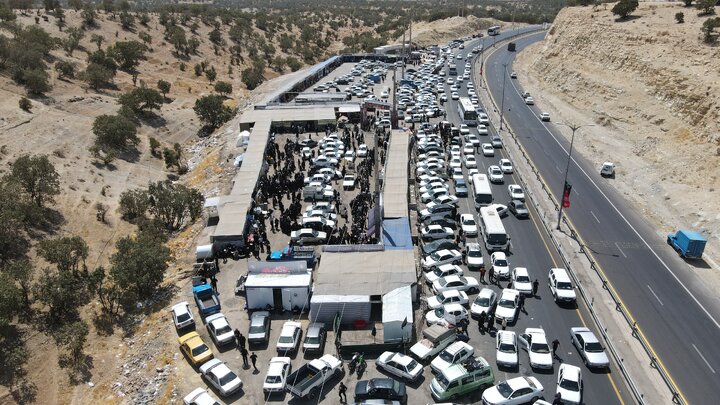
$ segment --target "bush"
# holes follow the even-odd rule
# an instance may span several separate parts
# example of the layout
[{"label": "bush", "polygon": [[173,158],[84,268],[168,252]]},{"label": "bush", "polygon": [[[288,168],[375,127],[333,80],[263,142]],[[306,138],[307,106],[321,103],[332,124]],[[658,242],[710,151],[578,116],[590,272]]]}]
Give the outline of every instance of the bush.
[{"label": "bush", "polygon": [[129,72],[134,71],[139,64],[140,60],[144,58],[147,47],[143,44],[137,41],[132,40],[130,41],[124,41],[116,42],[115,44],[108,48],[108,53],[118,64],[121,69]]},{"label": "bush", "polygon": [[71,62],[67,61],[59,61],[55,63],[54,68],[58,75],[58,79],[70,78],[74,78],[75,74],[75,64]]},{"label": "bush", "polygon": [[242,71],[242,81],[246,86],[248,90],[253,90],[259,86],[264,80],[263,74],[264,68],[264,63],[256,61],[252,66],[247,68]]},{"label": "bush", "polygon": [[696,9],[701,10],[700,16],[701,15],[711,15],[715,13],[715,10],[716,0],[697,0],[696,3]]},{"label": "bush", "polygon": [[232,84],[223,81],[219,81],[214,85],[214,90],[222,95],[226,95],[233,92]]},{"label": "bush", "polygon": [[194,221],[201,215],[204,198],[202,194],[197,190],[193,188],[189,188],[181,184],[166,182],[149,183],[148,189],[148,193],[150,197],[150,205],[149,210],[156,220],[159,220],[168,230],[173,231],[181,229],[190,222]]},{"label": "bush", "polygon": [[683,12],[679,12],[675,14],[675,19],[677,23],[684,23],[684,14]]},{"label": "bush", "polygon": [[714,29],[720,27],[720,17],[716,17],[714,18],[710,18],[704,21],[701,31],[703,34],[705,42],[710,43],[714,41],[715,39],[714,33]]},{"label": "bush", "polygon": [[49,81],[49,75],[45,70],[36,68],[34,69],[27,69],[22,72],[22,79],[21,81],[25,86],[29,94],[36,94],[40,95],[50,90],[51,88]]},{"label": "bush", "polygon": [[638,8],[638,0],[620,0],[612,9],[612,13],[615,15],[619,15],[620,19],[624,19],[634,11]]},{"label": "bush", "polygon": [[165,99],[171,88],[171,83],[162,79],[157,82],[157,86],[159,90],[162,94],[164,99]]},{"label": "bush", "polygon": [[32,107],[32,103],[29,99],[25,97],[21,97],[18,102],[19,108],[23,110],[28,112],[30,111]]},{"label": "bush", "polygon": [[101,149],[105,151],[112,150],[125,150],[130,146],[134,146],[138,144],[139,140],[135,126],[130,120],[120,115],[100,115],[95,120],[93,124],[93,132],[96,136],[95,144]]},{"label": "bush", "polygon": [[10,179],[20,185],[21,187],[35,205],[41,208],[46,203],[55,201],[53,197],[60,194],[59,179],[59,175],[50,161],[47,155],[22,155],[14,161],[11,168]]},{"label": "bush", "polygon": [[212,82],[216,79],[217,75],[215,68],[212,65],[209,70],[208,68],[205,72],[205,74],[209,81]]},{"label": "bush", "polygon": [[164,97],[156,90],[145,87],[139,87],[128,93],[124,93],[119,97],[118,102],[121,105],[128,108],[136,114],[145,114],[150,110],[160,110]]},{"label": "bush", "polygon": [[220,126],[231,118],[233,113],[232,109],[223,104],[223,98],[218,95],[209,95],[199,98],[195,103],[194,110],[199,119],[205,124],[212,128],[216,128]]},{"label": "bush", "polygon": [[150,202],[150,198],[146,190],[136,189],[134,190],[127,190],[120,195],[119,207],[118,209],[123,219],[131,222],[140,219],[144,218],[149,208]]}]

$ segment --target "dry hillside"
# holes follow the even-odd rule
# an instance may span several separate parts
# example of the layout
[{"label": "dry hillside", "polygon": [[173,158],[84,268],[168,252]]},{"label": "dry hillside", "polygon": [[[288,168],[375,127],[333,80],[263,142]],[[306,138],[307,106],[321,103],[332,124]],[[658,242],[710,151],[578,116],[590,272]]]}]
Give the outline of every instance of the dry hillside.
[{"label": "dry hillside", "polygon": [[[504,26],[508,24],[497,20],[486,18],[479,18],[472,15],[466,17],[462,17],[458,16],[430,22],[423,21],[412,24],[412,42],[422,46],[439,45],[454,39],[465,37],[482,31],[493,25],[499,25]],[[410,31],[405,31],[405,40],[409,40]],[[396,38],[396,43],[402,43],[403,37]]]},{"label": "dry hillside", "polygon": [[[683,7],[681,3],[642,3],[627,21],[617,22],[610,11],[612,4],[596,7],[570,7],[561,11],[544,41],[521,53],[515,65],[523,86],[536,96],[537,104],[560,120],[579,124],[594,123],[598,126],[581,129],[575,143],[581,152],[598,166],[606,159],[618,164],[618,176],[612,183],[656,224],[659,235],[680,227],[699,229],[710,239],[708,261],[714,267],[718,257],[720,234],[720,100],[720,48],[702,43],[700,28],[707,17],[699,17],[696,9]],[[677,24],[674,17],[676,12],[685,12],[685,24]]]}]

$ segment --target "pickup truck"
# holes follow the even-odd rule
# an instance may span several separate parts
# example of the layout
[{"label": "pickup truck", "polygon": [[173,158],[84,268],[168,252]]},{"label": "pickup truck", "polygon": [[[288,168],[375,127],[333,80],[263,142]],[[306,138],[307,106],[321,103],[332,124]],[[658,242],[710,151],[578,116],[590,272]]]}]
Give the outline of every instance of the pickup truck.
[{"label": "pickup truck", "polygon": [[425,362],[440,352],[457,339],[457,333],[454,329],[449,329],[441,325],[433,325],[423,330],[423,339],[418,342],[410,348],[410,352],[421,362]]},{"label": "pickup truck", "polygon": [[306,200],[314,199],[317,200],[333,200],[335,196],[333,188],[331,186],[322,184],[317,182],[313,182],[303,188],[303,199]]},{"label": "pickup truck", "polygon": [[267,257],[266,261],[295,261],[302,260],[306,261],[308,269],[313,269],[316,259],[314,247],[308,246],[294,246],[292,247],[285,248],[280,251],[274,251]]},{"label": "pickup truck", "polygon": [[676,233],[667,235],[667,243],[674,248],[679,255],[683,258],[695,259],[696,258],[701,258],[707,241],[700,233],[694,231],[678,230]]},{"label": "pickup truck", "polygon": [[286,389],[293,395],[300,398],[314,398],[319,395],[322,387],[327,381],[334,377],[339,375],[342,371],[342,361],[330,354],[327,354],[318,359],[315,359],[304,365],[288,376],[287,380]]},{"label": "pickup truck", "polygon": [[202,316],[207,316],[218,312],[222,309],[217,295],[210,284],[201,284],[193,287],[193,295],[199,310]]}]

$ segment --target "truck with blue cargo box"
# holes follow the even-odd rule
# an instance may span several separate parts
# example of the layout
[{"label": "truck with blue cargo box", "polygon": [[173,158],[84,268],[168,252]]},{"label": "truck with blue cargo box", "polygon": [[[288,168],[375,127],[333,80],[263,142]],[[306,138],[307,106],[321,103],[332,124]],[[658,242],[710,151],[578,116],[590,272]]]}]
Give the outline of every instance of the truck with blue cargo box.
[{"label": "truck with blue cargo box", "polygon": [[673,234],[668,234],[667,239],[667,243],[674,248],[681,257],[692,259],[701,258],[707,241],[701,234],[695,231],[679,230]]},{"label": "truck with blue cargo box", "polygon": [[316,259],[314,247],[310,246],[294,246],[292,247],[287,247],[279,251],[274,251],[267,257],[266,261],[291,261],[302,260],[306,261],[308,269],[313,269]]},{"label": "truck with blue cargo box", "polygon": [[220,311],[221,307],[218,297],[210,284],[201,284],[193,287],[193,295],[201,315],[205,317]]}]

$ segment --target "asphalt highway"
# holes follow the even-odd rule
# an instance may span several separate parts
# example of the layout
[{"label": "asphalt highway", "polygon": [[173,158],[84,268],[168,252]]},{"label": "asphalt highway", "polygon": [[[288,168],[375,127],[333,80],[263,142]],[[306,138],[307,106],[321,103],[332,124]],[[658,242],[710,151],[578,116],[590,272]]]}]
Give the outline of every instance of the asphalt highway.
[{"label": "asphalt highway", "polygon": [[[527,314],[521,312],[517,322],[507,328],[521,335],[527,327],[543,327],[550,342],[556,338],[560,341],[559,356],[563,362],[581,367],[584,380],[584,394],[583,399],[585,404],[613,404],[632,403],[631,398],[615,365],[612,365],[610,372],[598,372],[587,369],[569,339],[570,327],[587,326],[594,329],[585,307],[561,307],[554,302],[547,284],[548,270],[553,267],[561,267],[561,261],[549,247],[550,243],[540,225],[537,212],[531,209],[531,219],[520,220],[510,214],[502,220],[513,244],[509,256],[511,267],[527,267],[532,279],[537,278],[540,282],[539,297],[526,299]],[[556,360],[552,372],[544,373],[530,369],[527,351],[520,350],[520,367],[516,370],[495,370],[496,382],[522,375],[535,375],[545,387],[545,398],[551,401],[554,395],[557,373],[560,362]],[[478,333],[477,322],[472,322],[470,329],[471,344],[493,365],[495,360],[494,345],[494,335]],[[514,175],[505,175],[505,183],[491,185],[495,203],[507,204],[509,200],[507,186],[517,182]],[[487,173],[487,168],[507,156],[504,149],[495,149],[495,157],[487,157],[476,153],[479,173]],[[449,100],[444,104],[447,114],[447,120],[459,127],[460,121],[457,109],[457,101]],[[472,213],[478,219],[471,197],[460,199],[460,213]],[[465,44],[465,49],[459,52],[466,56],[480,40],[474,40]],[[509,281],[503,281],[498,285],[488,286],[498,293]],[[466,81],[459,86],[459,95],[467,97]],[[456,61],[461,75],[465,61]],[[478,136],[481,142],[490,142],[490,136]],[[484,248],[486,267],[489,267],[489,256]],[[450,86],[445,83],[446,95],[451,95]],[[480,278],[477,272],[467,272],[470,276]],[[493,39],[485,38],[486,48]],[[477,241],[477,238],[468,238],[468,242]],[[471,132],[477,134],[476,128],[471,127]],[[496,132],[490,128],[491,134]],[[464,167],[467,180],[467,171]]]},{"label": "asphalt highway", "polygon": [[[687,403],[695,404],[716,403],[720,392],[720,352],[716,346],[720,340],[720,317],[716,297],[665,242],[665,230],[655,229],[620,195],[612,188],[611,183],[620,179],[605,179],[600,176],[598,162],[590,162],[574,150],[569,168],[568,182],[572,185],[571,207],[563,212],[578,232],[581,241],[587,245],[606,276],[639,327],[642,334],[651,345],[659,361],[659,365],[668,371]],[[523,100],[519,83],[509,77],[516,53],[504,48],[491,55],[485,62],[485,72],[490,92],[498,106],[502,104],[503,80],[505,75],[504,117],[550,188],[557,202],[561,193],[564,172],[568,157],[569,143],[559,132],[570,133],[568,128],[539,120],[542,105],[527,106]],[[526,37],[516,41],[518,51],[544,38],[544,33]],[[527,232],[518,229],[513,231],[513,242],[520,242]],[[582,127],[574,136],[582,136]],[[608,156],[607,160],[613,161],[613,156]],[[524,243],[520,250],[525,253]],[[593,123],[571,123],[578,125]]]}]

